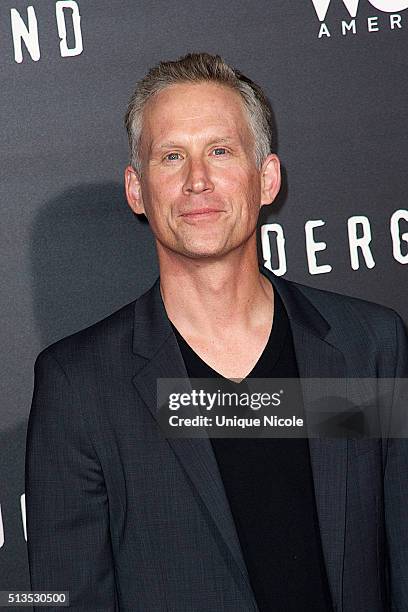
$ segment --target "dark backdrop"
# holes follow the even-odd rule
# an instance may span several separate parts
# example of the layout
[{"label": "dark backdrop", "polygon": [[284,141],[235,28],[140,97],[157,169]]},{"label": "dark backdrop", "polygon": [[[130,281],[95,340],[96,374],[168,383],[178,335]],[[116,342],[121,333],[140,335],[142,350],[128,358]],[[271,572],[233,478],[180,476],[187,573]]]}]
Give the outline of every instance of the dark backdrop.
[{"label": "dark backdrop", "polygon": [[[24,528],[24,444],[33,383],[33,363],[40,350],[52,342],[96,321],[144,292],[158,274],[154,246],[148,225],[134,217],[125,203],[121,178],[128,154],[122,116],[134,84],[159,59],[173,59],[192,50],[219,53],[265,88],[275,109],[278,151],[285,169],[285,183],[277,203],[262,212],[263,239],[259,251],[266,264],[291,279],[386,304],[408,319],[405,291],[408,228],[407,191],[408,122],[407,117],[408,0],[309,0],[201,1],[78,0],[74,2],[3,0],[0,5],[1,117],[0,155],[1,255],[1,340],[0,589],[23,589],[29,587]],[[24,34],[24,21],[29,31],[19,57],[19,32]],[[313,267],[313,241],[327,245],[316,253]],[[365,237],[365,252],[355,248],[356,241]],[[358,260],[352,265],[350,245]],[[280,235],[280,259],[275,236]],[[310,236],[307,249],[305,227]],[[394,221],[393,241],[390,225]]]}]

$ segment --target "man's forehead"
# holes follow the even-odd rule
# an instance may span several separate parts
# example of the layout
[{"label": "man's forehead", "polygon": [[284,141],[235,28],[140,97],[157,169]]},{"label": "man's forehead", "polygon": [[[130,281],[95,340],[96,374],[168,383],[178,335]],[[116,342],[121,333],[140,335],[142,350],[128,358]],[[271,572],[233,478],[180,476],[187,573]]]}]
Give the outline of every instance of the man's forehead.
[{"label": "man's forehead", "polygon": [[145,108],[143,127],[144,137],[154,141],[154,145],[177,144],[182,138],[191,137],[198,135],[207,140],[214,140],[226,142],[241,139],[249,126],[242,99],[238,93],[225,86],[211,83],[200,83],[196,84],[178,84],[167,87],[156,95],[154,99],[148,102]]}]

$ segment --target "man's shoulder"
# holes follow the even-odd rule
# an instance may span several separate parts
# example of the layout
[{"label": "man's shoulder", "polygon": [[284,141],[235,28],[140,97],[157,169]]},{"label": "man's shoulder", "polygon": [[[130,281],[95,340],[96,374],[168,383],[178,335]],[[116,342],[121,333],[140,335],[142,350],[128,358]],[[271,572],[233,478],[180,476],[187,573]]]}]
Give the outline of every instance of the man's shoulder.
[{"label": "man's shoulder", "polygon": [[366,340],[369,336],[374,341],[384,342],[385,338],[395,340],[396,330],[402,330],[405,326],[399,314],[391,308],[372,301],[327,290],[308,286],[297,282],[289,281],[292,287],[304,296],[327,322],[335,334],[340,335],[345,338]]},{"label": "man's shoulder", "polygon": [[287,281],[298,290],[315,305],[318,306],[328,313],[341,312],[352,312],[359,316],[375,317],[389,321],[394,319],[399,316],[392,308],[381,304],[358,297],[348,295],[329,290],[314,287],[291,281]]},{"label": "man's shoulder", "polygon": [[137,300],[133,300],[100,320],[84,328],[54,342],[41,351],[37,357],[36,364],[51,359],[56,361],[62,366],[73,364],[79,365],[97,357],[101,358],[109,355],[113,356],[122,350],[131,352],[132,342],[132,336],[135,304]]}]

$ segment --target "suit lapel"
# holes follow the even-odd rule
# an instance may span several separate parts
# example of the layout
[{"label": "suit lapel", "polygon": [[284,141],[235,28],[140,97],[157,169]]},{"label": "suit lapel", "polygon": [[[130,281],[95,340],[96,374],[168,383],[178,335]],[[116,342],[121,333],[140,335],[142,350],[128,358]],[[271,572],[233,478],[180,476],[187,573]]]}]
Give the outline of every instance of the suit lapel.
[{"label": "suit lapel", "polygon": [[[172,378],[185,379],[186,391],[190,388],[188,381],[188,375],[175,337],[167,317],[160,293],[158,280],[150,291],[135,303],[134,351],[148,360],[132,379],[139,394],[155,419],[159,422],[157,395],[157,380],[161,378]],[[252,602],[253,608],[257,609],[235,527],[216,460],[209,438],[168,438],[168,442],[172,448],[191,482],[198,492],[237,566],[246,588],[246,593]]]},{"label": "suit lapel", "polygon": [[[267,273],[268,277],[278,291],[285,305],[290,319],[299,373],[301,379],[306,421],[313,411],[313,400],[315,396],[316,380],[313,387],[308,383],[308,379],[322,379],[319,383],[319,396],[330,398],[332,394],[331,383],[327,379],[340,379],[335,382],[341,387],[342,398],[346,396],[346,362],[343,354],[332,342],[327,322],[297,287]],[[345,438],[315,438],[309,439],[309,445],[322,546],[333,602],[339,612],[342,610],[342,589],[346,507],[347,461],[348,442]]]},{"label": "suit lapel", "polygon": [[[340,606],[342,589],[342,569],[344,553],[347,473],[347,438],[309,438],[309,445],[322,546],[330,586],[334,602]],[[344,378],[345,374],[345,366],[342,354],[323,341],[310,334],[296,324],[292,326],[299,373],[301,378],[306,417],[313,406],[314,394],[308,384],[308,378],[322,378],[319,390],[321,397],[331,397],[330,382],[323,378]],[[316,383],[312,389],[316,390]]]}]

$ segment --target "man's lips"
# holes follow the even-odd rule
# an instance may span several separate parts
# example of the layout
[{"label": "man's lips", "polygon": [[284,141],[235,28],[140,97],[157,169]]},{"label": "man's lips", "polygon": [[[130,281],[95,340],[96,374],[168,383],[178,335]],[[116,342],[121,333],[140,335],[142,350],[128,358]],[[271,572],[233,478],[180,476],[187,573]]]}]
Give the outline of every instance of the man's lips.
[{"label": "man's lips", "polygon": [[208,216],[217,213],[224,212],[222,211],[224,210],[215,208],[209,207],[204,207],[190,211],[182,213],[181,214],[180,216],[187,218],[193,218],[203,216]]}]

